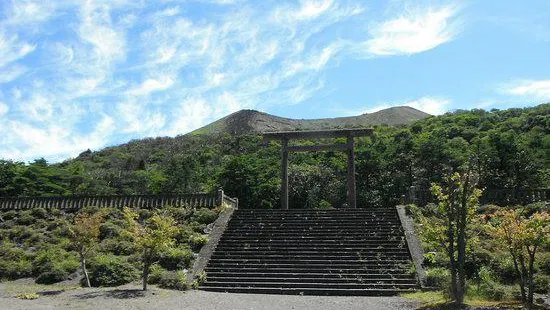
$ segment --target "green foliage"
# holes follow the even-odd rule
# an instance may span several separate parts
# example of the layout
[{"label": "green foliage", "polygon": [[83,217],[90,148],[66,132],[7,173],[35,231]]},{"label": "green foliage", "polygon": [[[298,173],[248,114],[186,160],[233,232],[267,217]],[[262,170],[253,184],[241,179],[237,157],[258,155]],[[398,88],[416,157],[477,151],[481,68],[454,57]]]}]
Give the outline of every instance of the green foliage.
[{"label": "green foliage", "polygon": [[166,271],[162,276],[158,283],[158,286],[162,288],[181,290],[185,290],[187,289],[186,282],[186,274],[182,271]]},{"label": "green foliage", "polygon": [[58,247],[51,247],[40,250],[33,259],[33,274],[38,276],[35,281],[42,284],[49,284],[59,282],[67,279],[69,275],[77,270],[80,265],[76,255]]},{"label": "green foliage", "polygon": [[193,250],[198,251],[201,247],[207,243],[209,239],[208,236],[201,234],[194,234],[190,236],[189,240],[189,244]]},{"label": "green foliage", "polygon": [[209,224],[215,221],[218,215],[217,212],[208,208],[200,208],[193,214],[192,219],[194,221],[198,223],[205,224]]},{"label": "green foliage", "polygon": [[32,272],[32,266],[31,256],[26,252],[22,249],[17,247],[12,243],[5,240],[0,243],[0,279],[14,279],[31,276]]},{"label": "green foliage", "polygon": [[152,265],[150,269],[150,273],[147,281],[149,285],[150,284],[158,284],[166,272],[167,271],[158,264],[156,263]]},{"label": "green foliage", "polygon": [[194,255],[191,249],[187,247],[182,246],[177,248],[168,248],[165,252],[161,253],[159,259],[158,264],[164,268],[168,270],[186,269],[191,267],[194,260]]},{"label": "green foliage", "polygon": [[430,287],[434,287],[448,292],[450,285],[450,273],[448,269],[444,268],[434,268],[426,270],[426,285]]},{"label": "green foliage", "polygon": [[468,289],[469,295],[471,295],[486,298],[484,299],[499,301],[511,297],[507,295],[508,291],[507,288],[498,282],[496,280],[494,276],[490,270],[486,267],[481,267],[478,276],[477,283],[472,283]]},{"label": "green foliage", "polygon": [[91,285],[95,287],[100,286],[116,286],[128,283],[138,279],[139,275],[139,271],[131,264],[127,262],[125,258],[108,254],[104,255],[100,255],[91,260],[89,264],[90,279]]}]

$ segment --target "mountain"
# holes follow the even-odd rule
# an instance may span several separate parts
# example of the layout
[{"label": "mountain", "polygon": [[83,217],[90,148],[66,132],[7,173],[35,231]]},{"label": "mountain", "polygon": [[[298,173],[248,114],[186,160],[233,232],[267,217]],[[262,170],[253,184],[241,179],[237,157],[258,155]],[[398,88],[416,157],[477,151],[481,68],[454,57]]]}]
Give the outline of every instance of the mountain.
[{"label": "mountain", "polygon": [[232,134],[237,134],[258,133],[276,131],[315,130],[334,128],[340,128],[361,127],[377,125],[406,125],[414,121],[426,118],[431,115],[410,107],[400,106],[385,109],[372,113],[357,116],[316,119],[297,119],[285,118],[272,115],[254,110],[240,110],[194,131],[189,134],[194,135],[205,135],[226,132]]}]

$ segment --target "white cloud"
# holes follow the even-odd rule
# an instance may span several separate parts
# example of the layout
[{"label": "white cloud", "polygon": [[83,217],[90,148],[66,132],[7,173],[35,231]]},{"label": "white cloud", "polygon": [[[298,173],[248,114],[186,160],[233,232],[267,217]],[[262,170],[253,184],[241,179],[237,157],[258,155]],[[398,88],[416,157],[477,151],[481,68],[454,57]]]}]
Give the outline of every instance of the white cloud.
[{"label": "white cloud", "polygon": [[36,46],[19,40],[18,36],[16,34],[8,35],[4,29],[0,28],[0,68],[10,63],[18,60],[24,57],[35,50]]},{"label": "white cloud", "polygon": [[434,115],[439,115],[443,114],[448,111],[451,104],[451,100],[449,99],[438,97],[425,96],[415,100],[401,102],[385,103],[366,110],[361,113],[371,113],[392,107],[401,106],[408,106],[427,113]]},{"label": "white cloud", "polygon": [[138,96],[147,95],[153,92],[169,89],[174,83],[174,80],[168,76],[163,76],[158,79],[153,79],[151,78],[144,81],[138,86],[129,90],[128,92],[129,94]]},{"label": "white cloud", "polygon": [[5,103],[1,102],[0,103],[0,117],[1,117],[7,114],[9,110],[9,108]]},{"label": "white cloud", "polygon": [[461,32],[461,23],[457,16],[458,10],[455,6],[446,6],[439,8],[421,8],[414,12],[409,11],[399,16],[375,25],[368,30],[372,38],[360,45],[361,52],[370,55],[385,56],[392,55],[413,54],[427,51],[452,40]]},{"label": "white cloud", "polygon": [[122,131],[126,133],[139,133],[148,136],[158,134],[165,125],[166,123],[166,116],[157,111],[150,111],[142,104],[135,102],[126,102],[118,105],[117,110],[123,123],[122,127]]},{"label": "white cloud", "polygon": [[177,117],[172,123],[167,133],[171,135],[175,135],[185,133],[198,128],[205,124],[205,121],[211,117],[213,112],[212,108],[207,103],[203,98],[188,98],[181,102],[175,110],[174,113]]},{"label": "white cloud", "polygon": [[19,65],[15,65],[3,68],[2,67],[2,71],[0,71],[0,84],[3,83],[8,83],[15,80],[25,73],[28,70],[24,67]]},{"label": "white cloud", "polygon": [[538,100],[550,100],[550,79],[548,80],[522,80],[510,83],[500,88],[500,90],[505,93],[510,95],[521,96],[529,97]]}]

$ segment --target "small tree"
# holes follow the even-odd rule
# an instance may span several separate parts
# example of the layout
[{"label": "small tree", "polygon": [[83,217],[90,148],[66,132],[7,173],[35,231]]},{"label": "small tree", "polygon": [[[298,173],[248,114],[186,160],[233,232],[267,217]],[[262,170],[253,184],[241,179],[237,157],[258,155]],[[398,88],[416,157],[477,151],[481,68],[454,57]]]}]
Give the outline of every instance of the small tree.
[{"label": "small tree", "polygon": [[434,238],[439,239],[440,244],[446,249],[449,259],[449,269],[451,277],[451,293],[454,300],[458,303],[462,303],[465,295],[466,274],[465,270],[466,252],[468,240],[468,225],[478,204],[478,199],[482,191],[474,187],[476,183],[470,172],[462,174],[455,173],[446,179],[445,185],[432,184],[431,191],[437,198],[439,202],[439,210],[444,217],[445,226],[439,230],[439,235],[432,234]]},{"label": "small tree", "polygon": [[550,212],[538,212],[529,217],[523,216],[520,210],[514,210],[504,209],[496,212],[489,222],[489,230],[490,234],[503,243],[507,248],[513,260],[515,270],[520,279],[520,286],[522,301],[533,304],[534,286],[533,278],[534,272],[535,255],[538,249],[547,245],[549,241],[548,236],[550,233]]},{"label": "small tree", "polygon": [[76,247],[78,253],[82,271],[84,274],[87,286],[91,287],[88,273],[86,267],[86,258],[90,252],[99,241],[100,227],[103,222],[105,215],[104,211],[99,211],[92,214],[88,213],[79,213],[74,219],[74,223],[69,228],[71,237]]},{"label": "small tree", "polygon": [[128,223],[129,230],[133,237],[141,252],[141,261],[143,265],[142,271],[143,287],[143,291],[147,290],[147,284],[148,278],[152,264],[158,261],[159,255],[173,247],[175,243],[174,237],[177,232],[176,222],[172,217],[156,213],[142,224],[136,221],[138,215],[128,208],[124,208],[124,212],[125,218]]}]

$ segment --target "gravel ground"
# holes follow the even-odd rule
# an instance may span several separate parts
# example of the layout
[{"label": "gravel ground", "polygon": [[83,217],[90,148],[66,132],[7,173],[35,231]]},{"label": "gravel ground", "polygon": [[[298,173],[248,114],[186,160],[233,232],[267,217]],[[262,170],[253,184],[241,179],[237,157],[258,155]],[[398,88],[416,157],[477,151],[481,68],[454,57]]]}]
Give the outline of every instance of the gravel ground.
[{"label": "gravel ground", "polygon": [[[174,309],[202,309],[239,310],[252,309],[256,310],[271,309],[302,309],[306,310],[335,309],[349,310],[358,309],[415,309],[418,304],[413,301],[397,297],[337,297],[301,296],[220,293],[200,291],[192,291],[182,292],[160,289],[152,286],[150,290],[145,293],[139,290],[139,285],[135,284],[127,285],[115,288],[78,288],[66,286],[38,286],[23,282],[0,283],[0,309],[23,309],[27,310],[38,309],[132,309],[161,309],[165,310]],[[38,292],[40,298],[32,300],[22,300],[14,296],[22,292]]]}]

